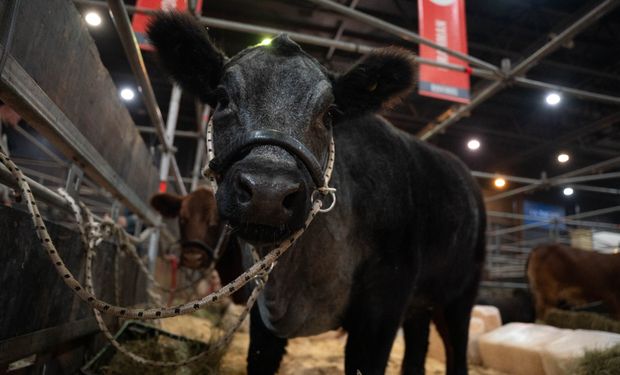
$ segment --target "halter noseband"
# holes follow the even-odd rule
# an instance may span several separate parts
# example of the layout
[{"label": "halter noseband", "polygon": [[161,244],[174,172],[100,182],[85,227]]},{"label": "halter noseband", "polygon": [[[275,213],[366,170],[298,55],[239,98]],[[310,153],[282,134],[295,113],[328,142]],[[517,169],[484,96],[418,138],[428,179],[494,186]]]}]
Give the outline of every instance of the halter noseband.
[{"label": "halter noseband", "polygon": [[181,250],[182,250],[188,247],[193,247],[198,248],[209,256],[211,260],[213,260],[215,255],[214,249],[211,247],[205,242],[201,240],[186,240],[180,242]]},{"label": "halter noseband", "polygon": [[317,188],[323,187],[325,183],[323,169],[316,158],[310,151],[310,150],[299,141],[291,136],[280,131],[268,129],[266,130],[258,130],[242,134],[236,139],[232,143],[229,147],[209,162],[209,168],[216,173],[221,175],[235,162],[241,159],[250,152],[253,147],[261,145],[272,145],[280,147],[284,149],[301,160],[310,173]]},{"label": "halter noseband", "polygon": [[208,122],[206,131],[207,163],[201,174],[210,180],[213,190],[217,191],[218,186],[217,175],[221,176],[234,162],[243,158],[251,148],[257,145],[273,145],[281,147],[302,161],[311,175],[316,188],[312,193],[311,199],[312,203],[321,199],[319,195],[323,197],[331,196],[331,204],[325,208],[320,207],[317,211],[325,213],[331,211],[336,203],[336,189],[329,186],[335,160],[335,147],[332,128],[330,126],[330,138],[327,162],[324,171],[314,155],[298,140],[282,132],[270,129],[254,131],[240,136],[234,140],[229,148],[223,151],[223,156],[215,157],[213,137],[213,119],[212,115]]}]

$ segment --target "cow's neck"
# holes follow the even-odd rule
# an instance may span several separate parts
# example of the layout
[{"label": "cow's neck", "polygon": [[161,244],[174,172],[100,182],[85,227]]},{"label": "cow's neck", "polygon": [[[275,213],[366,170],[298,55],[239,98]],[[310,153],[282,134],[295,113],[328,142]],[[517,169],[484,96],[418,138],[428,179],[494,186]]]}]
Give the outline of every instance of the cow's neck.
[{"label": "cow's neck", "polygon": [[350,249],[362,250],[363,245],[351,247],[351,242],[356,240],[350,231],[352,218],[346,190],[339,182],[338,170],[336,169],[332,177],[332,184],[337,190],[338,202],[334,209],[328,213],[318,215],[295,245],[279,259],[271,274],[265,290],[259,298],[259,307],[265,324],[280,336],[289,337],[310,335],[337,328],[341,323],[346,310],[353,281],[353,271],[359,262],[357,258],[363,251],[350,254]]}]

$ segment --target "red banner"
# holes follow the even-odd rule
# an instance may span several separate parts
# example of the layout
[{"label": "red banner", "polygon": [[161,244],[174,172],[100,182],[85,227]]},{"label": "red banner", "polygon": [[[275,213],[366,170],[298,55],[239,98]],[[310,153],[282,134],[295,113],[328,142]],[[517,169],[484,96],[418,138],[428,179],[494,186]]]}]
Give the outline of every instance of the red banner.
[{"label": "red banner", "polygon": [[[170,11],[174,10],[183,12],[188,10],[188,0],[137,0],[136,7],[154,10],[159,10]],[[146,35],[146,28],[149,22],[150,16],[142,13],[135,13],[132,20],[132,26],[139,44],[143,50],[154,50]],[[201,12],[203,0],[198,0],[196,4],[196,10],[198,14]]]},{"label": "red banner", "polygon": [[[467,38],[464,0],[418,0],[419,12],[419,31],[421,36],[433,41],[437,44],[462,53],[467,53]],[[468,103],[470,99],[470,80],[469,73],[450,70],[425,64],[420,64],[419,94],[427,96],[464,103]],[[467,63],[444,52],[422,44],[420,44],[420,57],[443,63],[448,63],[468,67]]]}]

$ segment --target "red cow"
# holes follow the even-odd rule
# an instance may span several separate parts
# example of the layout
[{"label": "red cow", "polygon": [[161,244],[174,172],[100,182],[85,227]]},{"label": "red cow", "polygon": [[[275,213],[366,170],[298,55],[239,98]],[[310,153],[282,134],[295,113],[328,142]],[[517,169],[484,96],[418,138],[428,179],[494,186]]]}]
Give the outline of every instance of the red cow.
[{"label": "red cow", "polygon": [[527,269],[527,275],[535,300],[537,318],[542,319],[549,308],[555,308],[567,306],[577,307],[597,302],[602,302],[614,318],[620,320],[620,254],[604,254],[592,251],[583,250],[559,244],[537,246],[530,254]]}]

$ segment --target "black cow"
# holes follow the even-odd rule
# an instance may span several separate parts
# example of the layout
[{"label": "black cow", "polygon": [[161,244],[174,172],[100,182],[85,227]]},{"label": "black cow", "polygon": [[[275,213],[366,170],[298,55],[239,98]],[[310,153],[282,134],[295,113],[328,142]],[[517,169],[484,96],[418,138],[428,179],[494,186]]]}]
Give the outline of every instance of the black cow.
[{"label": "black cow", "polygon": [[[380,49],[365,57],[347,72],[340,75],[329,72],[288,37],[280,34],[269,46],[251,46],[229,59],[212,44],[203,28],[190,17],[172,13],[155,17],[148,32],[168,73],[184,88],[216,108],[213,117],[216,161],[210,166],[219,173],[218,207],[221,216],[237,227],[236,235],[264,251],[302,226],[310,210],[313,193],[321,181],[314,166],[326,164],[331,128],[336,146],[336,163],[331,185],[337,189],[337,205],[331,212],[318,215],[297,243],[279,259],[252,314],[248,363],[248,374],[274,374],[278,369],[288,338],[316,334],[342,326],[348,333],[345,357],[345,374],[383,374],[397,329],[404,327],[406,346],[402,374],[423,374],[430,319],[434,319],[441,331],[448,355],[447,374],[466,374],[466,351],[470,311],[476,294],[485,251],[485,214],[480,191],[466,167],[457,158],[393,127],[374,112],[408,94],[415,84],[415,64],[410,52],[397,48]],[[262,142],[250,142],[262,136]]]}]

